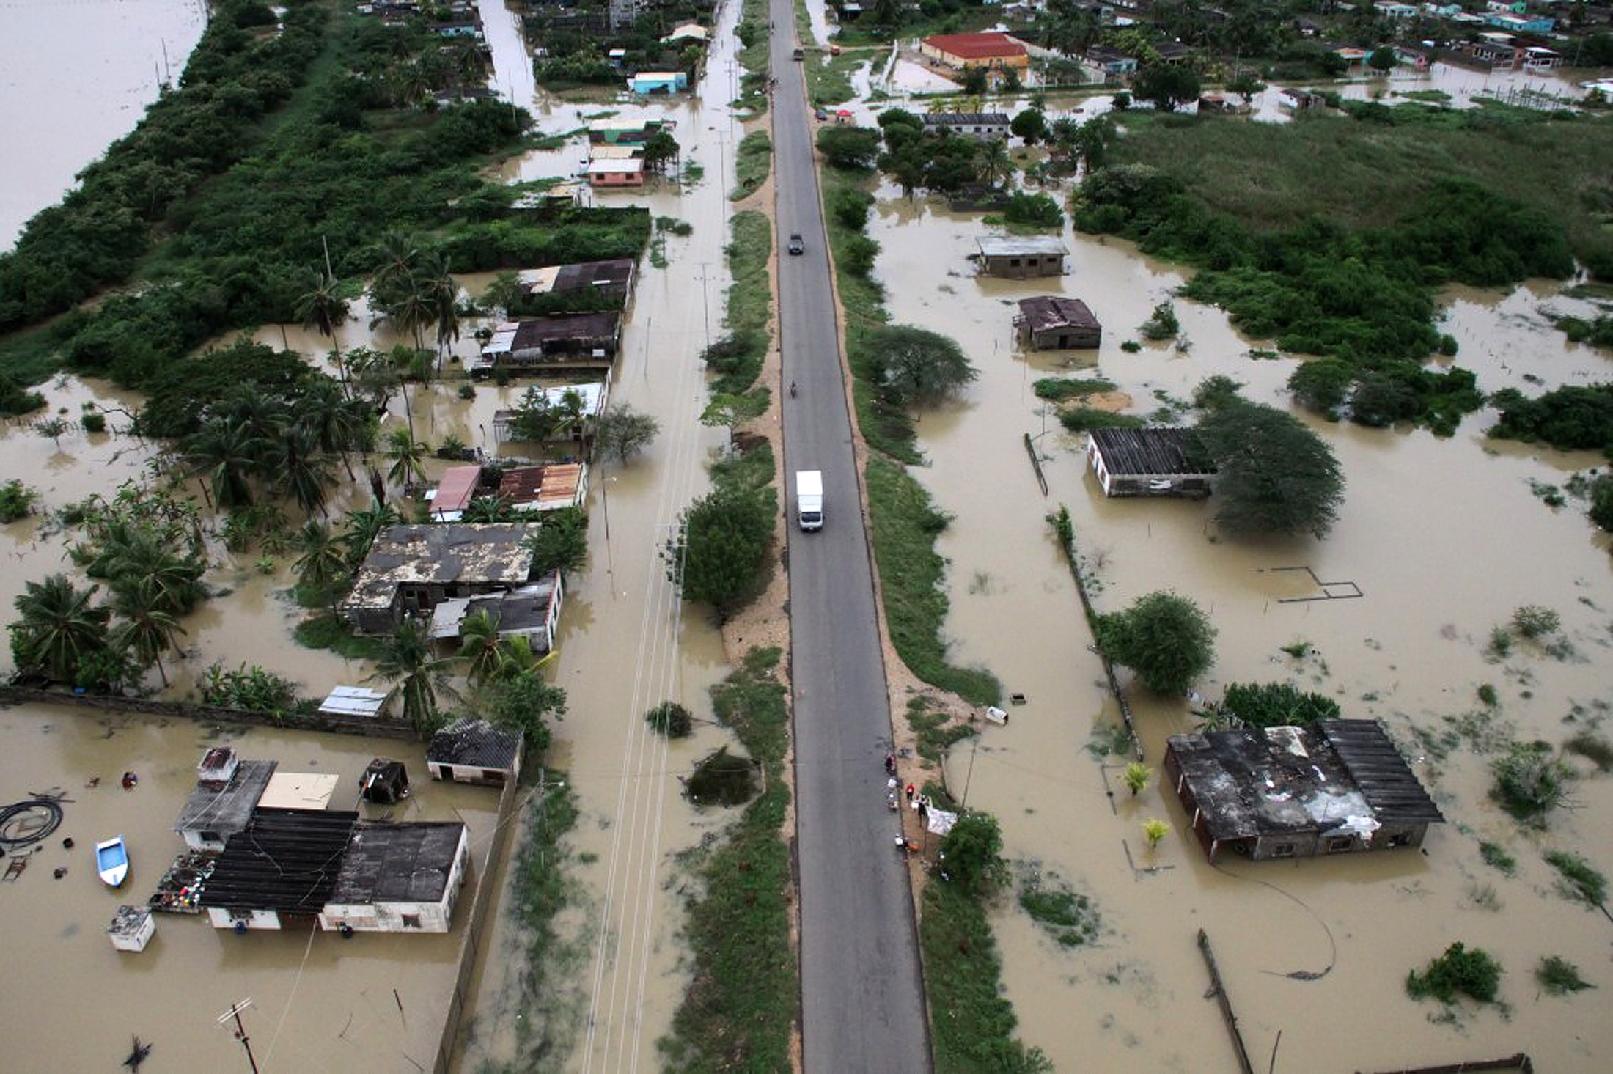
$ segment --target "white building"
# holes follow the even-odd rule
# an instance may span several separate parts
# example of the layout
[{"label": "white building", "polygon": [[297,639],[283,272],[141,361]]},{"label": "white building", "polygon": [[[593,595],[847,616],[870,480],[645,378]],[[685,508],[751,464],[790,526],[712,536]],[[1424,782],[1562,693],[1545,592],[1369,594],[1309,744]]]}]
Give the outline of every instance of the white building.
[{"label": "white building", "polygon": [[318,917],[320,927],[327,930],[446,933],[450,931],[454,906],[467,874],[468,834],[466,826],[458,821],[402,824],[361,824],[354,830],[328,902]]},{"label": "white building", "polygon": [[520,733],[495,727],[485,721],[462,719],[454,724],[437,732],[428,744],[426,762],[432,778],[452,781],[499,785],[517,778],[520,764],[521,738]]}]

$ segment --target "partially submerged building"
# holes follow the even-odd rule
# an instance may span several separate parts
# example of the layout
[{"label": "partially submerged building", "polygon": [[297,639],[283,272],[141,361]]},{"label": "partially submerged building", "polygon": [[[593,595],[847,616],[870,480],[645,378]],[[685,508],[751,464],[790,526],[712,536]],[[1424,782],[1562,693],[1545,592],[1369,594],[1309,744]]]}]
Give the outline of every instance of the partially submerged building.
[{"label": "partially submerged building", "polygon": [[990,236],[977,239],[978,253],[975,258],[978,262],[981,274],[1009,278],[1023,278],[1064,274],[1067,249],[1060,238],[1049,236],[1011,237]]},{"label": "partially submerged building", "polygon": [[535,370],[578,369],[610,369],[620,342],[621,314],[615,310],[541,317],[501,323],[495,329],[470,371],[474,376],[486,376],[497,370],[516,372]]},{"label": "partially submerged building", "polygon": [[1020,300],[1016,323],[1021,343],[1038,350],[1083,348],[1098,348],[1101,344],[1102,332],[1101,325],[1083,301],[1059,296],[1037,296]]},{"label": "partially submerged building", "polygon": [[1086,452],[1088,461],[1106,496],[1177,496],[1204,497],[1210,495],[1217,469],[1195,431],[1183,426],[1137,429],[1096,429],[1089,432]]},{"label": "partially submerged building", "polygon": [[590,160],[586,167],[587,180],[593,188],[631,188],[642,187],[645,182],[645,161],[640,157],[608,158]]},{"label": "partially submerged building", "polygon": [[229,837],[245,829],[277,766],[275,761],[239,760],[234,749],[226,745],[208,749],[198,769],[198,783],[178,815],[173,830],[180,835],[192,851],[222,851]]},{"label": "partially submerged building", "polygon": [[642,144],[661,129],[674,125],[668,120],[618,117],[593,120],[588,124],[588,139],[591,144]]},{"label": "partially submerged building", "polygon": [[1010,134],[1010,117],[1005,113],[952,113],[940,112],[923,115],[923,125],[926,132],[944,131],[952,134],[969,136],[983,141],[994,140],[1006,140]]},{"label": "partially submerged building", "polygon": [[1310,727],[1251,728],[1170,736],[1164,761],[1165,778],[1173,785],[1210,860],[1227,850],[1253,860],[1303,857],[1422,845],[1429,825],[1445,819],[1377,720],[1327,720]]},{"label": "partially submerged building", "polygon": [[599,295],[621,300],[623,306],[631,298],[635,279],[635,262],[630,257],[546,267],[535,270],[522,285],[523,293],[529,297],[552,295]]},{"label": "partially submerged building", "polygon": [[290,918],[318,919],[334,890],[340,860],[359,818],[355,812],[257,809],[244,829],[231,836],[201,891],[199,901],[215,928],[282,929]]},{"label": "partially submerged building", "polygon": [[921,40],[919,49],[921,56],[959,71],[976,67],[1010,69],[1024,71],[1029,69],[1029,54],[1024,44],[1006,33],[995,31],[934,35]]},{"label": "partially submerged building", "polygon": [[582,506],[587,496],[587,467],[585,463],[559,463],[546,465],[518,467],[502,471],[498,476],[497,496],[516,512],[537,513]]},{"label": "partially submerged building", "polygon": [[460,639],[466,619],[481,613],[487,614],[497,626],[497,633],[502,638],[522,636],[527,638],[534,652],[547,653],[554,647],[563,603],[564,590],[561,573],[557,571],[546,578],[505,592],[475,597],[444,600],[434,608],[428,635],[434,640]]},{"label": "partially submerged building", "polygon": [[[572,441],[580,446],[592,438],[598,420],[607,405],[610,381],[608,376],[601,382],[552,386],[533,389],[549,409],[559,409],[574,405],[577,409],[577,421],[567,424],[555,423],[544,442]],[[493,428],[495,443],[502,443],[519,439],[516,419],[520,411],[513,409],[500,409],[494,413]]]},{"label": "partially submerged building", "polygon": [[403,824],[359,824],[353,830],[342,856],[329,898],[318,916],[319,927],[328,930],[350,929],[355,931],[447,933],[451,928],[454,905],[467,874],[469,850],[467,826],[458,822],[424,822]]},{"label": "partially submerged building", "polygon": [[466,718],[438,731],[429,742],[426,753],[427,766],[434,779],[492,785],[500,785],[518,778],[521,755],[521,734],[516,731],[495,727],[488,722]]},{"label": "partially submerged building", "polygon": [[446,468],[436,488],[425,493],[431,518],[439,522],[457,522],[477,494],[482,472],[480,464],[466,464]]},{"label": "partially submerged building", "polygon": [[627,86],[630,91],[638,95],[671,94],[687,89],[689,84],[688,73],[680,71],[642,72],[633,75],[627,81]]},{"label": "partially submerged building", "polygon": [[533,527],[520,523],[394,525],[381,533],[373,543],[353,587],[338,608],[356,633],[366,635],[391,634],[405,616],[428,614],[444,600],[508,591],[530,583],[533,554],[525,542]]}]

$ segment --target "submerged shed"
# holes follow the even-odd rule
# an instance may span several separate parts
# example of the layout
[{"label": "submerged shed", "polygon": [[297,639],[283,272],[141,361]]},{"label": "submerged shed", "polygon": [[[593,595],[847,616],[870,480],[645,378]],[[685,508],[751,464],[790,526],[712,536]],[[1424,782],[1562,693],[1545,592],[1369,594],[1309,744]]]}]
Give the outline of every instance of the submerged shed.
[{"label": "submerged shed", "polygon": [[426,762],[433,778],[452,781],[499,785],[516,778],[519,772],[521,749],[521,736],[519,732],[496,727],[485,721],[465,718],[439,731],[431,739],[426,752]]},{"label": "submerged shed", "polygon": [[1010,278],[1023,278],[1064,274],[1067,248],[1059,238],[1050,236],[1030,236],[1026,237],[984,237],[977,240],[978,250],[977,257],[982,274]]},{"label": "submerged shed", "polygon": [[1106,496],[1179,496],[1204,497],[1210,494],[1217,469],[1194,429],[1183,427],[1161,427],[1138,429],[1095,429],[1088,434],[1087,459]]},{"label": "submerged shed", "polygon": [[1022,343],[1035,349],[1097,348],[1101,345],[1102,331],[1100,324],[1084,301],[1060,296],[1036,296],[1020,300],[1016,323]]}]

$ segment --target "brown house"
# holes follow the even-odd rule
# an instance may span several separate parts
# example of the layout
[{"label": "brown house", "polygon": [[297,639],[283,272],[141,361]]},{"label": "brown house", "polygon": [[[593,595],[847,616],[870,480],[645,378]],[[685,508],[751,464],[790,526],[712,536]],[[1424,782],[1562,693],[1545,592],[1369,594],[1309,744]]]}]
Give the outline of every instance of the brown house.
[{"label": "brown house", "polygon": [[1102,331],[1101,325],[1083,301],[1057,296],[1037,296],[1020,300],[1016,324],[1022,344],[1039,350],[1083,348],[1098,348],[1101,344]]},{"label": "brown house", "polygon": [[1421,846],[1429,825],[1443,822],[1443,816],[1377,720],[1326,720],[1309,727],[1251,728],[1170,736],[1163,766],[1166,780],[1174,787],[1210,860],[1227,850],[1256,861]]}]

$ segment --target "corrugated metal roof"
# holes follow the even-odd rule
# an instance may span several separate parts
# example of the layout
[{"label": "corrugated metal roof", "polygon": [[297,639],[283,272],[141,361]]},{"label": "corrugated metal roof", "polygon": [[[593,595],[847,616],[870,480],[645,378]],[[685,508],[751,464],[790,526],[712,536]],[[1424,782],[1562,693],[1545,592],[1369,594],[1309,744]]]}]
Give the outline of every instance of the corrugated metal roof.
[{"label": "corrugated metal roof", "polygon": [[1022,56],[1028,54],[1024,44],[1000,32],[979,32],[931,36],[924,39],[923,44],[963,59],[981,59],[1008,56]]},{"label": "corrugated metal roof", "polygon": [[1100,324],[1085,303],[1079,300],[1057,296],[1037,296],[1019,300],[1020,312],[1033,332],[1066,326],[1089,328],[1101,328]]},{"label": "corrugated metal roof", "polygon": [[445,470],[431,501],[431,509],[434,514],[463,511],[473,499],[480,477],[481,469],[479,465],[472,464],[450,467]]},{"label": "corrugated metal roof", "polygon": [[977,239],[977,244],[982,256],[988,257],[1041,256],[1064,255],[1068,253],[1067,248],[1059,238],[1048,236],[1009,237],[1005,236],[988,236]]},{"label": "corrugated metal roof", "polygon": [[1217,469],[1200,442],[1196,431],[1183,426],[1140,429],[1096,429],[1089,432],[1090,441],[1097,449],[1108,472],[1113,476],[1186,475],[1216,474]]}]

